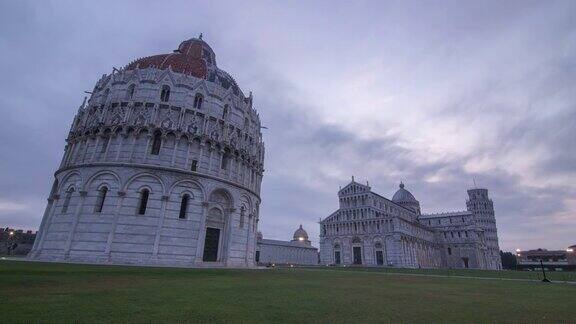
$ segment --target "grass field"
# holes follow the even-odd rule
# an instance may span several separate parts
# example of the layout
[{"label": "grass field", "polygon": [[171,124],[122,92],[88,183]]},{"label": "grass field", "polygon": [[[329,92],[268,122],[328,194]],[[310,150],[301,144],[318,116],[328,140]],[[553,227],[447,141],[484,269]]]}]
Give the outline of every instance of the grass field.
[{"label": "grass field", "polygon": [[454,277],[445,278],[401,275],[360,269],[295,269],[234,270],[150,268],[52,264],[10,261],[0,261],[0,314],[3,323],[20,322],[169,322],[291,322],[296,323],[313,322],[336,323],[384,322],[576,322],[576,284],[546,284],[538,282],[469,279]]},{"label": "grass field", "polygon": [[[505,271],[487,270],[465,269],[419,269],[375,267],[350,267],[346,268],[328,268],[330,269],[354,271],[362,271],[379,272],[395,274],[416,274],[453,277],[478,277],[483,278],[508,279],[542,280],[544,278],[542,271]],[[555,282],[571,282],[576,283],[576,272],[570,271],[563,272],[561,271],[546,271],[546,277]]]}]

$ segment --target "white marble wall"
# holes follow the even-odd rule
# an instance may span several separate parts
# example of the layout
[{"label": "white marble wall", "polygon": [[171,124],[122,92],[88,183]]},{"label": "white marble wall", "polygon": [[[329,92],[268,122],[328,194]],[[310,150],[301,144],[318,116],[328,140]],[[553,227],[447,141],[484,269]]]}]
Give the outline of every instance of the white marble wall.
[{"label": "white marble wall", "polygon": [[269,263],[278,264],[303,265],[318,265],[318,250],[314,248],[302,246],[291,245],[288,241],[286,245],[268,244],[264,242],[260,242],[257,247],[260,255],[259,262],[261,264],[265,264]]},{"label": "white marble wall", "polygon": [[[385,198],[370,191],[370,187],[353,181],[338,192],[340,208],[320,222],[320,252],[321,264],[335,264],[335,251],[339,251],[341,264],[350,265],[354,263],[354,247],[361,247],[361,265],[372,266],[376,265],[376,251],[383,250],[384,266],[416,268],[466,268],[465,258],[469,268],[490,269],[499,269],[500,257],[496,252],[497,240],[492,202],[488,199],[486,190],[480,189],[469,191],[470,199],[467,203],[469,211],[430,215],[420,215],[404,208]],[[486,230],[490,233],[485,237]],[[484,225],[480,226],[479,221]]]},{"label": "white marble wall", "polygon": [[[252,106],[252,98],[222,87],[218,84],[167,70],[150,69],[123,71],[103,76],[97,83],[88,104],[83,104],[73,122],[65,150],[48,202],[37,239],[29,257],[34,259],[110,263],[156,264],[193,266],[254,266],[259,205],[259,194],[263,171],[264,150],[258,114]],[[217,262],[202,262],[207,217],[214,209],[223,215],[222,221],[217,223],[221,231]],[[145,215],[137,214],[142,189],[151,191]],[[178,218],[183,194],[191,196],[185,219]],[[108,190],[102,211],[96,212],[99,189],[105,186]],[[160,93],[163,86],[170,86],[170,98],[166,101],[161,100]],[[152,146],[157,133],[161,142],[159,154],[153,154]],[[201,107],[193,107],[194,97],[200,95],[204,99]],[[132,95],[126,90],[132,86],[136,89]]]},{"label": "white marble wall", "polygon": [[[220,242],[222,248],[217,265],[228,266],[254,266],[254,256],[259,200],[254,193],[234,185],[199,176],[166,170],[156,170],[152,173],[144,167],[105,167],[90,165],[57,173],[58,185],[52,195],[37,239],[30,256],[34,258],[48,260],[146,264],[169,264],[191,266],[202,265],[206,213],[211,208],[220,208],[224,213],[225,219]],[[144,188],[151,191],[145,215],[138,215],[139,192]],[[97,190],[103,186],[109,188],[102,211],[96,213]],[[185,219],[179,219],[181,196],[186,193],[191,196]],[[63,210],[69,188],[74,188],[67,210]],[[242,210],[244,210],[244,220],[241,225]]]}]

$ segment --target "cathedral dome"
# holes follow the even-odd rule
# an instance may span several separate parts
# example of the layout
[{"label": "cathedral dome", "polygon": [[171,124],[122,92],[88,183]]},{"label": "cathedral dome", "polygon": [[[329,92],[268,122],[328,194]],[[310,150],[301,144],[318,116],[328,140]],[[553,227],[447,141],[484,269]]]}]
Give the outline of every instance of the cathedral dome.
[{"label": "cathedral dome", "polygon": [[418,202],[413,195],[409,191],[404,188],[404,184],[401,182],[399,186],[399,188],[393,196],[392,201],[397,203],[414,202]]},{"label": "cathedral dome", "polygon": [[415,199],[415,197],[408,190],[404,188],[404,184],[401,182],[398,189],[394,195],[392,199],[393,202],[398,204],[413,211],[418,214],[420,214],[420,208],[419,201]]},{"label": "cathedral dome", "polygon": [[303,228],[301,224],[300,226],[294,233],[293,237],[293,241],[308,242],[309,242],[309,238],[307,233]]}]

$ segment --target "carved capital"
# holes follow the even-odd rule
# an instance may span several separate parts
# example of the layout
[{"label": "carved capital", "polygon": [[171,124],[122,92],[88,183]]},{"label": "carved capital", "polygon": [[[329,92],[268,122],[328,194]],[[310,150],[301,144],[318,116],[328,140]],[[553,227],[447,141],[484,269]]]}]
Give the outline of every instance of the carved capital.
[{"label": "carved capital", "polygon": [[82,197],[86,197],[88,193],[87,191],[82,190],[80,191],[79,192],[80,196]]},{"label": "carved capital", "polygon": [[119,197],[124,197],[126,196],[126,192],[124,191],[118,191],[117,193]]},{"label": "carved capital", "polygon": [[209,203],[207,202],[203,202],[202,205],[204,207],[208,207],[209,205]]},{"label": "carved capital", "polygon": [[52,195],[49,199],[58,200],[60,198],[60,194],[56,194]]},{"label": "carved capital", "polygon": [[168,201],[169,200],[169,196],[167,195],[162,195],[161,198],[162,201]]}]

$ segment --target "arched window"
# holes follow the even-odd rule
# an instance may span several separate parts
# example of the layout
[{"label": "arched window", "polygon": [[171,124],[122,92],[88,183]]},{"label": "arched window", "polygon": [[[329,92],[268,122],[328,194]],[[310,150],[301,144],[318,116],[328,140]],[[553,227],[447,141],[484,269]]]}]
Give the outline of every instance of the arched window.
[{"label": "arched window", "polygon": [[226,169],[228,165],[229,158],[229,154],[228,152],[224,152],[222,156],[221,165],[221,169]]},{"label": "arched window", "polygon": [[158,155],[160,151],[162,141],[161,134],[160,132],[155,132],[157,133],[154,133],[152,145],[150,154],[151,153],[153,155]]},{"label": "arched window", "polygon": [[98,194],[94,212],[97,213],[101,213],[104,205],[105,199],[107,194],[108,188],[104,186],[98,192]]},{"label": "arched window", "polygon": [[69,189],[68,188],[66,195],[63,205],[62,210],[62,214],[67,213],[71,198],[74,192],[74,188],[73,187]]},{"label": "arched window", "polygon": [[197,109],[201,109],[203,101],[203,96],[201,94],[197,93],[195,96],[194,100],[193,107]]},{"label": "arched window", "polygon": [[241,208],[240,214],[240,218],[239,227],[242,228],[244,227],[245,217],[245,208],[243,205]]},{"label": "arched window", "polygon": [[147,205],[150,193],[148,189],[143,189],[140,193],[140,197],[139,201],[138,212],[139,215],[143,215],[146,213]]},{"label": "arched window", "polygon": [[189,201],[190,196],[187,194],[186,194],[182,196],[181,202],[179,215],[179,219],[186,219],[187,209]]},{"label": "arched window", "polygon": [[132,84],[128,87],[126,95],[126,99],[132,99],[134,95],[135,91],[135,84]]},{"label": "arched window", "polygon": [[162,102],[167,102],[169,101],[170,93],[170,87],[167,85],[163,85],[162,87],[161,94],[160,98]]},{"label": "arched window", "polygon": [[225,105],[223,109],[222,119],[226,119],[226,116],[227,118],[229,108],[228,107],[230,106],[226,105]]}]

